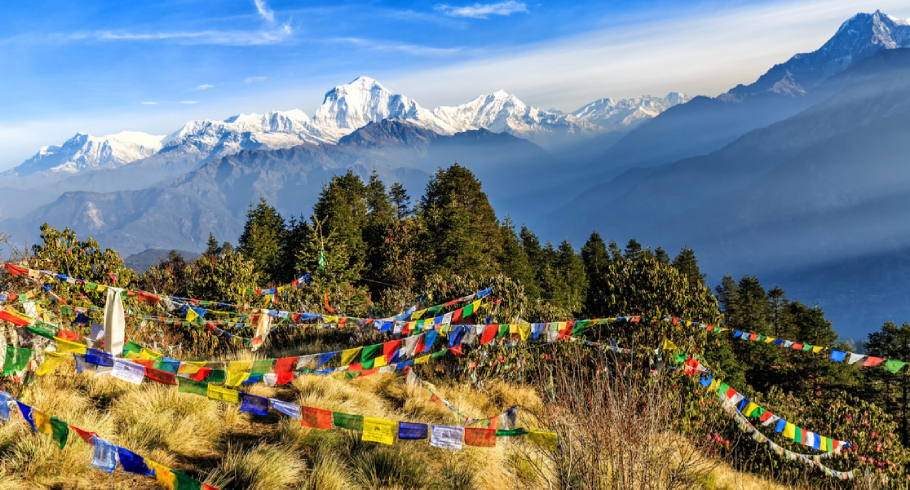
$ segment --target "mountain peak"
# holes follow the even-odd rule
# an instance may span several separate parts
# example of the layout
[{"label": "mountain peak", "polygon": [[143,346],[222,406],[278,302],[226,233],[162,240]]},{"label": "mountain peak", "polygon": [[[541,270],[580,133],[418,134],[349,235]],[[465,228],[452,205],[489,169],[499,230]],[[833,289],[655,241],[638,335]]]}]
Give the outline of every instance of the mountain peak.
[{"label": "mountain peak", "polygon": [[753,84],[746,86],[741,85],[729,91],[729,95],[740,96],[771,92],[794,96],[801,96],[831,76],[842,71],[858,61],[866,58],[883,49],[910,48],[910,22],[892,17],[878,10],[873,13],[859,13],[842,23],[836,33],[815,52],[797,54],[784,63],[775,66],[763,75]]}]

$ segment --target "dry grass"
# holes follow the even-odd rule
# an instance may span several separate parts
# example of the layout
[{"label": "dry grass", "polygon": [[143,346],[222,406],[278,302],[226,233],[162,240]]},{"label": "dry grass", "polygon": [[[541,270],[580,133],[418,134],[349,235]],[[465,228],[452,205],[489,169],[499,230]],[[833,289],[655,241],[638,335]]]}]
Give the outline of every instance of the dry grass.
[{"label": "dry grass", "polygon": [[[299,420],[280,415],[258,416],[239,412],[239,405],[219,403],[197,395],[179,393],[176,388],[148,383],[137,386],[109,377],[95,377],[90,373],[75,374],[71,366],[64,366],[58,374],[37,381],[25,401],[74,425],[98,432],[101,436],[153,460],[195,476],[223,490],[242,489],[350,490],[359,488],[420,489],[474,489],[549,488],[523,450],[523,442],[499,439],[495,448],[471,448],[456,452],[430,447],[427,441],[398,441],[393,447],[360,440],[360,433],[337,429],[326,431],[302,428]],[[120,469],[111,476],[89,468],[91,449],[72,432],[67,447],[62,452],[47,435],[36,435],[21,418],[14,417],[12,422],[0,426],[0,488],[118,488],[134,490],[160,488],[154,479],[124,474]],[[275,388],[260,384],[243,386],[254,394],[341,412],[395,419],[457,426],[458,418],[444,406],[433,401],[424,387],[408,386],[396,375],[374,375],[350,381],[330,376],[300,376],[287,386]],[[540,412],[544,405],[531,387],[496,381],[479,390],[463,383],[437,382],[437,393],[473,418],[494,415],[515,404]],[[719,489],[781,488],[718,466],[707,479],[705,487]],[[535,420],[520,417],[522,425],[535,427]]]}]

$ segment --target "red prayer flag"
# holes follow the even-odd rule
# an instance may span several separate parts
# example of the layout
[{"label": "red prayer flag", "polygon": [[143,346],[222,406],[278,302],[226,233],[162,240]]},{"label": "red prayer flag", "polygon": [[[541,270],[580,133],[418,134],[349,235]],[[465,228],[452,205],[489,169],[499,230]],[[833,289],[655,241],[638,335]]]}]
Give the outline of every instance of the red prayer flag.
[{"label": "red prayer flag", "polygon": [[485,345],[491,343],[495,338],[495,337],[498,332],[498,325],[494,324],[490,324],[485,327],[481,337],[481,345]]},{"label": "red prayer flag", "polygon": [[0,320],[4,320],[14,324],[18,326],[22,326],[29,325],[29,322],[11,313],[4,311],[0,310]]},{"label": "red prayer flag", "polygon": [[464,443],[468,445],[480,447],[494,447],[496,439],[496,429],[472,428],[464,428]]},{"label": "red prayer flag", "polygon": [[357,364],[353,364],[349,365],[348,371],[359,371],[363,369],[362,367],[362,363],[355,363]]},{"label": "red prayer flag", "polygon": [[330,313],[334,313],[334,310],[330,307],[328,299],[328,291],[325,291],[324,299],[324,303],[326,310]]},{"label": "red prayer flag", "polygon": [[300,412],[301,420],[301,426],[327,430],[332,428],[332,411],[302,406]]},{"label": "red prayer flag", "polygon": [[417,346],[415,347],[414,354],[422,353],[426,350],[426,346],[424,340],[425,335],[421,334],[417,342]]},{"label": "red prayer flag", "polygon": [[737,393],[735,389],[731,387],[729,387],[725,395],[728,399],[732,399]]},{"label": "red prayer flag", "polygon": [[142,291],[138,291],[138,295],[137,300],[140,302],[145,302],[151,305],[157,305],[160,301],[160,297],[154,294],[146,293]]},{"label": "red prayer flag", "polygon": [[885,361],[883,360],[885,359],[878,357],[870,356],[863,362],[863,366],[869,367],[873,367],[878,365]]},{"label": "red prayer flag", "polygon": [[453,324],[463,320],[463,308],[459,308],[453,312],[452,320],[451,320]]},{"label": "red prayer flag", "polygon": [[801,343],[794,343],[791,347],[796,350],[800,350],[803,348],[803,344]]},{"label": "red prayer flag", "polygon": [[566,322],[566,326],[563,331],[560,332],[558,336],[558,340],[562,340],[564,339],[571,334],[573,328],[575,323],[574,321],[568,321],[570,322]]},{"label": "red prayer flag", "polygon": [[168,385],[177,385],[176,376],[175,374],[169,372],[156,369],[147,366],[145,369],[145,376],[149,379],[156,382]]},{"label": "red prayer flag", "polygon": [[71,425],[68,427],[75,432],[88,444],[93,445],[93,437],[97,434],[94,432],[86,431]]},{"label": "red prayer flag", "polygon": [[758,334],[756,333],[752,333],[749,338],[750,341],[756,341],[758,337]]},{"label": "red prayer flag", "polygon": [[639,323],[641,320],[641,316],[632,316],[630,320],[631,323]]},{"label": "red prayer flag", "polygon": [[28,274],[29,270],[28,268],[19,267],[9,263],[5,263],[4,265],[10,272],[13,275]]},{"label": "red prayer flag", "polygon": [[771,411],[767,410],[759,417],[759,422],[764,422],[771,418],[774,414]]},{"label": "red prayer flag", "polygon": [[383,344],[383,352],[386,362],[389,363],[394,356],[398,349],[403,339],[399,339],[397,340],[390,341]]},{"label": "red prayer flag", "polygon": [[459,356],[463,354],[461,345],[457,346],[451,347],[449,349],[454,355]]},{"label": "red prayer flag", "polygon": [[338,325],[338,327],[343,327],[347,323],[349,319],[346,317],[340,317],[337,323]]},{"label": "red prayer flag", "polygon": [[284,358],[276,359],[275,365],[276,385],[281,385],[286,384],[292,380],[294,375],[293,371],[297,361],[298,357],[290,357]]},{"label": "red prayer flag", "polygon": [[83,337],[77,334],[61,329],[56,336],[62,339],[73,342],[73,341],[77,341],[83,338]]},{"label": "red prayer flag", "polygon": [[197,372],[189,375],[189,378],[196,381],[204,381],[207,376],[214,370],[208,367],[201,367]]},{"label": "red prayer flag", "polygon": [[373,369],[362,370],[360,375],[357,376],[358,378],[376,373],[379,371],[379,368],[371,368]]}]

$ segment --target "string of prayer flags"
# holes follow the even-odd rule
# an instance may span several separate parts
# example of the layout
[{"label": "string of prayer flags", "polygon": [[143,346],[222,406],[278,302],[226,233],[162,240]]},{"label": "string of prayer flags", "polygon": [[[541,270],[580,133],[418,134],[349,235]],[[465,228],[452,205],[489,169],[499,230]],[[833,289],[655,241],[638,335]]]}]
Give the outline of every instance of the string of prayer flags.
[{"label": "string of prayer flags", "polygon": [[558,438],[556,433],[536,430],[529,430],[527,436],[528,440],[552,451],[556,451],[559,445]]},{"label": "string of prayer flags", "polygon": [[333,423],[335,427],[355,431],[364,431],[364,415],[353,415],[337,412],[332,412]]},{"label": "string of prayer flags", "polygon": [[117,453],[118,459],[123,470],[127,472],[144,476],[152,476],[154,473],[146,463],[143,457],[124,448],[117,446]]},{"label": "string of prayer flags", "polygon": [[269,405],[270,407],[269,399],[243,392],[241,394],[241,411],[252,413],[259,415],[268,415]]},{"label": "string of prayer flags", "polygon": [[114,444],[95,436],[93,439],[94,453],[91,465],[96,469],[108,473],[112,473],[116,468],[118,461],[118,452]]},{"label": "string of prayer flags", "polygon": [[44,360],[35,372],[36,376],[42,376],[53,373],[55,372],[63,361],[69,357],[67,354],[58,352],[46,351],[44,354]]},{"label": "string of prayer flags", "polygon": [[494,447],[496,443],[496,429],[478,428],[464,428],[464,443],[468,445],[479,447]]}]

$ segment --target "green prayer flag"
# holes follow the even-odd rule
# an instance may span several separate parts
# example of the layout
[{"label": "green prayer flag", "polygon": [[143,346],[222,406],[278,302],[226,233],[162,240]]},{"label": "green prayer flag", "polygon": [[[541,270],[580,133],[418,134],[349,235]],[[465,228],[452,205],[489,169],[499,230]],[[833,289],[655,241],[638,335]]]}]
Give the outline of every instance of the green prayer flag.
[{"label": "green prayer flag", "polygon": [[224,383],[226,379],[226,371],[222,369],[213,369],[213,371],[207,376],[206,380],[210,383],[217,384]]},{"label": "green prayer flag", "polygon": [[174,490],[202,490],[202,483],[195,479],[178,471],[170,470],[175,477],[174,486]]},{"label": "green prayer flag", "polygon": [[11,345],[7,345],[3,375],[6,376],[16,372],[21,371],[26,368],[34,352],[32,349],[15,347]]},{"label": "green prayer flag", "polygon": [[128,352],[139,353],[143,350],[142,346],[128,339],[124,344],[123,348],[124,352]]},{"label": "green prayer flag", "polygon": [[725,383],[721,383],[718,389],[718,395],[722,396],[722,397],[726,398],[726,395],[729,389],[729,385]]},{"label": "green prayer flag", "polygon": [[794,442],[798,443],[802,443],[803,442],[802,437],[802,432],[803,432],[801,428],[797,426],[796,428],[795,426],[794,438]]},{"label": "green prayer flag", "polygon": [[442,309],[444,305],[437,305],[427,309],[427,315],[434,317],[438,315]]},{"label": "green prayer flag", "polygon": [[26,328],[33,333],[40,336],[48,338],[52,338],[58,334],[60,329],[57,326],[43,322],[39,321],[33,326],[31,325],[27,325]]},{"label": "green prayer flag", "polygon": [[444,356],[449,352],[447,348],[446,350],[444,350],[431,354],[431,358],[436,359]]},{"label": "green prayer flag", "polygon": [[363,349],[361,357],[361,362],[366,362],[378,356],[382,352],[383,344],[375,344],[377,345],[365,346]]},{"label": "green prayer flag", "polygon": [[356,431],[362,431],[363,427],[364,415],[353,415],[336,412],[332,412],[333,422],[336,427]]},{"label": "green prayer flag", "polygon": [[65,316],[72,316],[73,312],[72,308],[68,306],[62,306],[61,309],[61,313]]},{"label": "green prayer flag", "polygon": [[469,304],[462,308],[462,318],[466,318],[470,316],[474,313],[473,310],[473,303],[469,303]]},{"label": "green prayer flag", "polygon": [[84,289],[87,291],[92,291],[97,289],[98,285],[97,283],[89,281],[86,281],[84,285]]},{"label": "green prayer flag", "polygon": [[320,269],[325,269],[325,262],[324,251],[321,249],[319,253],[318,265]]},{"label": "green prayer flag", "polygon": [[274,359],[266,359],[264,360],[257,360],[253,361],[251,371],[251,375],[259,375],[268,373],[272,371],[272,366],[274,362]]},{"label": "green prayer flag", "polygon": [[177,379],[179,387],[178,386],[178,391],[184,393],[191,393],[204,396],[207,396],[208,388],[208,383],[203,381],[199,381],[183,377],[178,375]]},{"label": "green prayer flag", "polygon": [[522,428],[519,428],[511,430],[496,430],[496,437],[503,437],[518,436],[525,435],[529,433],[526,429]]},{"label": "green prayer flag", "polygon": [[507,324],[500,324],[499,327],[495,341],[496,340],[498,340],[508,335],[509,334],[510,326]]},{"label": "green prayer flag", "polygon": [[357,378],[362,372],[363,371],[346,371],[344,372],[345,378],[345,380],[349,380]]},{"label": "green prayer flag", "polygon": [[69,428],[68,424],[56,417],[52,416],[50,422],[52,429],[52,439],[60,443],[60,450],[64,449],[68,438]]},{"label": "green prayer flag", "polygon": [[827,437],[826,440],[826,450],[829,452],[833,452],[833,440],[831,437]]},{"label": "green prayer flag", "polygon": [[884,366],[890,373],[895,374],[907,364],[906,362],[898,360],[889,360],[885,362]]},{"label": "green prayer flag", "polygon": [[812,351],[812,350],[814,346],[809,344],[804,344],[802,350],[802,351],[807,352]]},{"label": "green prayer flag", "polygon": [[363,369],[371,369],[374,367],[375,363],[375,358],[365,361],[362,364]]}]

